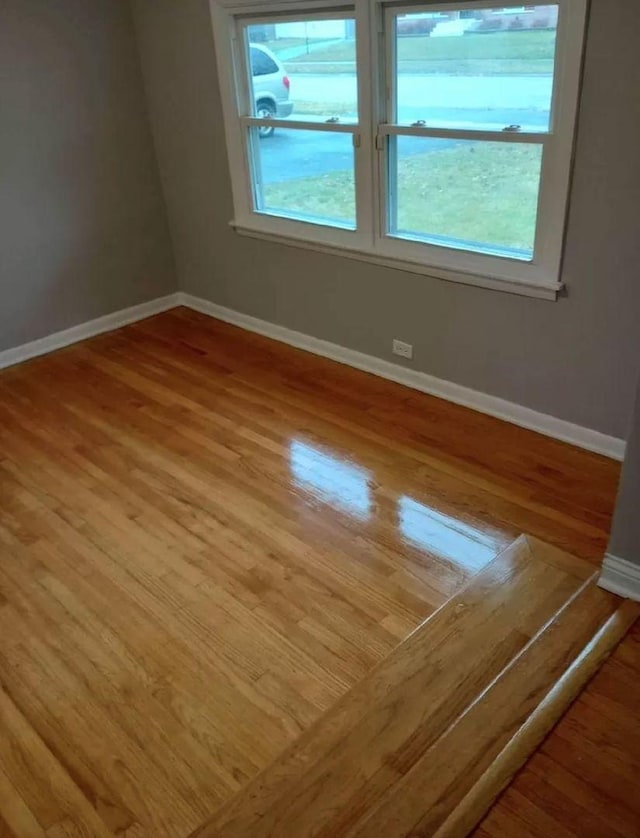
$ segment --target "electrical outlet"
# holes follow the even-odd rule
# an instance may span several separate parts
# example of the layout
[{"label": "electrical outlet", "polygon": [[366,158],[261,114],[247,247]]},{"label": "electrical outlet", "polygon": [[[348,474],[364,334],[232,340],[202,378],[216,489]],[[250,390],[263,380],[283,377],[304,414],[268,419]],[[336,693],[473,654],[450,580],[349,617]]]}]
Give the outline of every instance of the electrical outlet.
[{"label": "electrical outlet", "polygon": [[412,345],[396,339],[394,338],[392,348],[393,354],[411,360],[413,357],[413,347]]}]

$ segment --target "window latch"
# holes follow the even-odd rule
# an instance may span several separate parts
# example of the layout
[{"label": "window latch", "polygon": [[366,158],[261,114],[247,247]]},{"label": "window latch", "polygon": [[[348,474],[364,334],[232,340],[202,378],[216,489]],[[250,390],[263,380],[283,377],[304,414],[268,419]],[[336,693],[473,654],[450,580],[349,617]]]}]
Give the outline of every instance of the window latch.
[{"label": "window latch", "polygon": [[324,121],[329,124],[338,123],[339,121],[339,117],[337,116],[333,116],[329,118]]},{"label": "window latch", "polygon": [[411,124],[411,127],[423,127],[426,125],[426,121],[421,119],[416,121]]},{"label": "window latch", "polygon": [[504,132],[517,132],[521,130],[521,125],[517,124],[511,124],[507,126],[506,126],[501,130]]}]

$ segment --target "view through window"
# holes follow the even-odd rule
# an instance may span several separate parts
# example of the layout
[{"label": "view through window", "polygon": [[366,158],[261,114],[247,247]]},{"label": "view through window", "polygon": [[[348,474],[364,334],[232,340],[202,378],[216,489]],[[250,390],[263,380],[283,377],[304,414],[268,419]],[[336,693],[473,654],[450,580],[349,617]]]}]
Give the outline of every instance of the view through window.
[{"label": "view through window", "polygon": [[[483,3],[461,2],[458,8],[426,4],[403,7],[359,0],[352,11],[321,12],[301,2],[298,13],[237,20],[242,53],[238,71],[245,74],[247,95],[237,103],[252,198],[248,213],[282,220],[285,226],[268,228],[287,233],[286,222],[303,222],[309,239],[315,237],[311,227],[351,231],[360,235],[353,247],[392,257],[470,271],[510,276],[495,258],[536,265],[529,273],[513,267],[513,277],[556,280],[559,267],[579,74],[581,39],[570,30],[571,14],[584,7],[584,0],[559,0],[555,3],[487,7]],[[369,21],[358,12],[363,6],[379,16],[379,41],[369,44]],[[332,243],[329,232],[319,240]],[[567,20],[560,36],[563,11]],[[456,261],[455,251],[468,255]]]},{"label": "view through window", "polygon": [[[355,22],[353,18],[316,20],[312,19],[292,20],[280,23],[251,25],[246,28],[251,55],[258,53],[271,61],[273,72],[268,75],[258,75],[252,65],[252,99],[255,116],[287,117],[293,114],[296,121],[309,122],[309,129],[273,128],[268,125],[253,130],[258,137],[271,139],[269,143],[252,143],[252,161],[257,209],[300,219],[355,228],[356,216],[353,140],[352,134],[327,130],[313,130],[314,124],[322,123],[323,127],[357,123],[357,80]],[[332,62],[327,59],[327,51],[340,48],[341,61]]]},{"label": "view through window", "polygon": [[[543,144],[521,143],[523,135],[549,131],[558,15],[557,4],[528,7],[471,9],[443,12],[387,13],[390,78],[387,106],[388,122],[399,125],[398,132],[389,135],[388,191],[390,195],[388,229],[393,235],[530,260],[534,251]],[[501,132],[499,142],[488,140],[484,133]],[[418,133],[405,133],[406,128],[418,129]],[[430,135],[431,128],[440,130],[437,136]]]}]

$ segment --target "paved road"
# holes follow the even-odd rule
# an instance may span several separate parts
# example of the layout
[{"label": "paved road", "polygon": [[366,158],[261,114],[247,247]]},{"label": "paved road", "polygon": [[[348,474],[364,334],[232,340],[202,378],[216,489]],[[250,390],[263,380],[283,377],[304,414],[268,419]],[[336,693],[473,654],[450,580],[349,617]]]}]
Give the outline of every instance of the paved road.
[{"label": "paved road", "polygon": [[[493,109],[497,108],[548,111],[551,93],[552,79],[550,75],[510,76],[473,76],[401,73],[398,78],[398,99],[401,107],[420,108],[434,108]],[[356,103],[356,79],[354,74],[296,74],[290,73],[292,98],[309,101],[323,101]]]},{"label": "paved road", "polygon": [[[437,126],[501,129],[509,124],[520,124],[523,129],[543,130],[548,126],[551,79],[546,77],[498,78],[494,77],[401,75],[399,79],[399,117],[402,122],[412,122],[422,118]],[[349,169],[353,166],[353,153],[350,135],[293,130],[277,130],[273,137],[260,141],[263,179],[265,183],[283,182],[305,176],[313,176]],[[292,97],[304,101],[353,104],[355,113],[355,77],[351,75],[300,75],[292,77]],[[407,137],[402,139],[401,153],[405,156],[439,150],[455,145],[455,141]],[[326,117],[315,117],[321,122]]]}]

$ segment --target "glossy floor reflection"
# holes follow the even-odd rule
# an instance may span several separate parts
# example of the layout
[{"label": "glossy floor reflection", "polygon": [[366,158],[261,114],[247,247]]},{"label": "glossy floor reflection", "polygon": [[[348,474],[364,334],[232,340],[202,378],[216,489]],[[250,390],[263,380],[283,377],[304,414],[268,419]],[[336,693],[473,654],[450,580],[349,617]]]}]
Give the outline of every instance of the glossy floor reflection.
[{"label": "glossy floor reflection", "polygon": [[497,534],[491,535],[486,528],[477,528],[453,517],[437,511],[407,496],[401,496],[398,500],[398,525],[401,533],[409,542],[429,553],[442,557],[471,572],[477,571],[493,558],[504,544],[504,539]]},{"label": "glossy floor reflection", "polygon": [[376,526],[384,529],[386,520],[396,532],[390,533],[392,541],[400,550],[407,549],[409,554],[419,551],[434,559],[442,559],[467,573],[476,573],[508,543],[503,534],[480,522],[474,526],[467,513],[464,521],[406,495],[375,497],[375,487],[384,483],[383,479],[376,481],[375,472],[336,449],[330,453],[321,446],[302,439],[293,439],[289,445],[289,460],[294,489],[300,490],[319,515],[330,515],[325,505],[351,518],[354,535],[376,540]]},{"label": "glossy floor reflection", "polygon": [[9,734],[0,737],[0,761],[20,812],[22,790],[47,831],[89,835],[183,836],[271,762],[465,584],[495,551],[525,532],[596,562],[605,548],[619,466],[587,453],[180,308],[0,372],[0,554],[0,633],[0,715],[9,720]]},{"label": "glossy floor reflection", "polygon": [[359,519],[366,519],[371,515],[372,503],[371,490],[369,484],[371,474],[368,470],[335,455],[331,455],[317,447],[299,440],[293,440],[290,444],[289,451],[291,470],[295,485],[308,492],[312,498],[336,508]]}]

